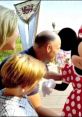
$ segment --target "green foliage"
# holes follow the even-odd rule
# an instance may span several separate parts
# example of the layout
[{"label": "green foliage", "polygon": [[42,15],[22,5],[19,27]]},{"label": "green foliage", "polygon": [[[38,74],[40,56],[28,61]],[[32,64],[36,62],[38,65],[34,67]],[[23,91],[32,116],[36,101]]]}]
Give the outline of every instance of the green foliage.
[{"label": "green foliage", "polygon": [[15,50],[8,50],[0,52],[0,62],[6,57],[12,54],[14,54],[20,52],[22,49],[23,51],[22,44],[20,38],[18,38],[16,42],[16,46]]}]

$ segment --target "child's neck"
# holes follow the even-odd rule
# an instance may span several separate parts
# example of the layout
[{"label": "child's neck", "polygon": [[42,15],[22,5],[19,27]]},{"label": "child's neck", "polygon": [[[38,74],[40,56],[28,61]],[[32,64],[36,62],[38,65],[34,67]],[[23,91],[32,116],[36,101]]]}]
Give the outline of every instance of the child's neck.
[{"label": "child's neck", "polygon": [[4,96],[13,96],[22,97],[23,95],[21,90],[23,90],[19,87],[15,88],[4,88],[3,93]]}]

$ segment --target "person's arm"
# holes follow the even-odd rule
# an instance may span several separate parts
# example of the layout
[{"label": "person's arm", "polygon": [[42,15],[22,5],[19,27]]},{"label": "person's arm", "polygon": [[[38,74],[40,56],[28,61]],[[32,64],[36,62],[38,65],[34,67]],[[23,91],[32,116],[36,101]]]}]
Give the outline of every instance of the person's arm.
[{"label": "person's arm", "polygon": [[39,93],[34,94],[29,96],[28,97],[30,101],[34,107],[35,108],[39,107],[41,104],[41,99]]},{"label": "person's arm", "polygon": [[54,116],[52,117],[58,116],[55,111],[54,111],[43,106],[42,107],[41,101],[40,94],[38,93],[30,96],[29,95],[29,99],[32,104],[34,107],[36,111],[40,117],[51,117]]},{"label": "person's arm", "polygon": [[68,86],[69,84],[63,82],[60,84],[56,84],[54,88],[55,89],[60,91],[64,91]]},{"label": "person's arm", "polygon": [[[45,63],[46,67],[46,73],[44,77],[46,79],[52,79],[56,81],[58,81],[62,80],[62,74],[57,72],[57,71],[54,70],[54,72],[51,70],[49,70],[54,68],[48,68],[50,67],[46,64]],[[57,67],[57,66],[56,65],[56,67]]]},{"label": "person's arm", "polygon": [[51,89],[55,89],[59,91],[63,91],[67,88],[69,84],[64,82],[60,83],[62,84],[57,84],[53,79],[49,79],[49,80],[43,82],[42,86],[42,90],[43,96],[49,95],[53,90]]},{"label": "person's arm", "polygon": [[55,73],[51,72],[47,72],[45,76],[43,77],[47,79],[52,79],[56,81],[58,81],[62,80],[62,75],[60,74]]}]

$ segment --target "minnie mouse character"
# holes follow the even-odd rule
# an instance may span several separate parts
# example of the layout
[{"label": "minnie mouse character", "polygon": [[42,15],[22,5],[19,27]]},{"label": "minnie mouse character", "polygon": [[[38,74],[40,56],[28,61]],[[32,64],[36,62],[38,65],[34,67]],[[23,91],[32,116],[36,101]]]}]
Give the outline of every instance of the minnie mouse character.
[{"label": "minnie mouse character", "polygon": [[82,39],[78,38],[74,30],[70,28],[66,27],[68,28],[62,28],[64,29],[60,30],[59,35],[61,39],[61,49],[65,50],[63,51],[67,51],[71,50],[71,59],[72,63],[71,65],[67,64],[65,64],[65,65],[62,69],[62,83],[60,84],[56,84],[54,80],[53,82],[52,79],[49,83],[49,81],[45,83],[44,81],[43,86],[43,87],[45,86],[46,87],[53,88],[57,90],[63,91],[68,87],[69,83],[72,83],[73,89],[67,99],[63,109],[62,112],[62,116],[71,117],[69,116],[77,117],[81,117],[82,115]]}]

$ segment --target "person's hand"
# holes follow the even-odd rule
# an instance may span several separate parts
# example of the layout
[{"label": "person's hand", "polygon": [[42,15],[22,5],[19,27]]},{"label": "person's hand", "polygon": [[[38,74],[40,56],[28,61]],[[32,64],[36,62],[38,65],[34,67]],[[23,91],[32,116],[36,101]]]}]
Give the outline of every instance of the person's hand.
[{"label": "person's hand", "polygon": [[56,84],[54,80],[53,79],[49,79],[49,80],[43,82],[42,85],[42,90],[43,96],[49,95],[53,90],[55,88]]}]

